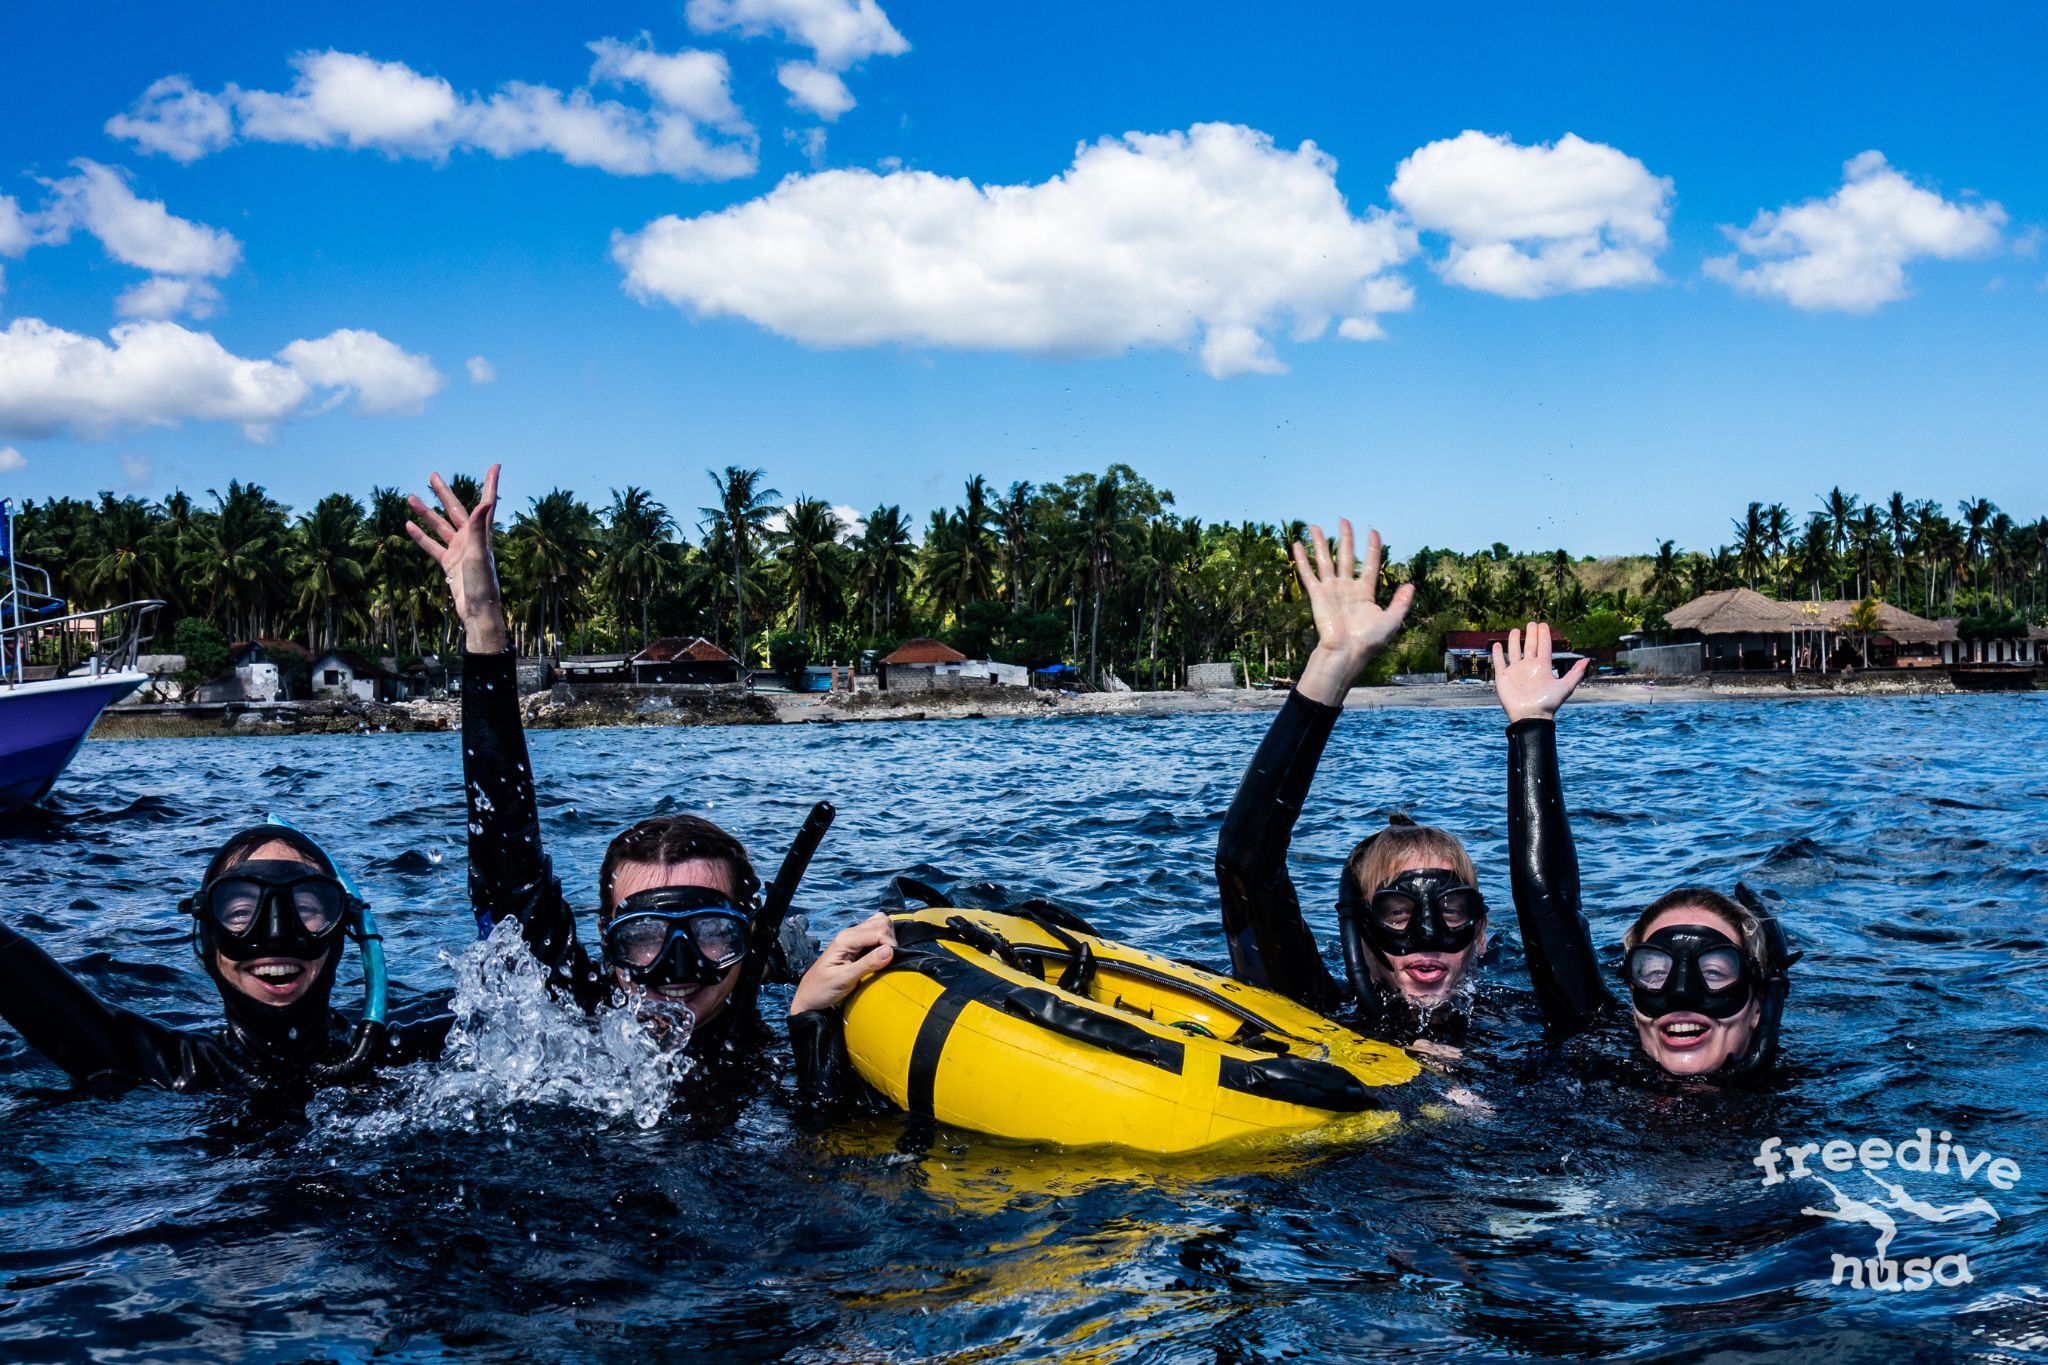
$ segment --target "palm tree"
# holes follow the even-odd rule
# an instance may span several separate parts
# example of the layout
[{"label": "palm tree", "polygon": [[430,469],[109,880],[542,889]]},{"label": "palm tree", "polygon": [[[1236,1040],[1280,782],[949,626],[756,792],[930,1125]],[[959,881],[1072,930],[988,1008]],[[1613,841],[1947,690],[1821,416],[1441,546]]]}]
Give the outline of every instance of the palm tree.
[{"label": "palm tree", "polygon": [[[309,645],[314,652],[338,646],[337,614],[345,621],[367,576],[364,565],[363,508],[354,498],[337,492],[322,498],[298,523],[293,536],[292,567],[299,584],[297,609],[306,614]],[[314,612],[321,612],[325,630],[315,633]]]},{"label": "palm tree", "polygon": [[765,475],[763,470],[727,466],[722,474],[706,470],[718,494],[718,505],[700,509],[713,535],[719,536],[730,561],[736,622],[737,655],[743,668],[748,666],[746,633],[744,572],[753,563],[768,520],[779,510],[781,495],[777,490],[760,486]]},{"label": "palm tree", "polygon": [[996,517],[1002,539],[1008,584],[1011,590],[1013,611],[1022,613],[1023,607],[1023,593],[1026,577],[1024,562],[1032,532],[1033,489],[1029,481],[1012,482],[1008,493],[996,508]]},{"label": "palm tree", "polygon": [[844,577],[843,550],[838,540],[843,526],[829,504],[822,500],[800,495],[788,510],[783,529],[773,537],[785,581],[795,595],[796,634],[809,639],[808,602],[824,602],[841,586]]},{"label": "palm tree", "polygon": [[1748,587],[1754,591],[1758,572],[1767,569],[1769,557],[1768,536],[1761,503],[1752,501],[1748,506],[1744,517],[1734,522],[1737,539],[1736,550],[1738,564]]},{"label": "palm tree", "polygon": [[1668,606],[1675,604],[1677,594],[1683,590],[1675,544],[1671,539],[1660,542],[1652,560],[1649,576],[1645,586],[1645,595],[1662,605]]},{"label": "palm tree", "polygon": [[109,589],[119,594],[122,601],[134,601],[139,597],[138,582],[153,597],[162,567],[150,509],[142,500],[131,497],[118,499],[106,491],[90,520],[92,554],[77,568],[80,589],[98,594],[102,605],[110,604]]},{"label": "palm tree", "polygon": [[625,604],[629,597],[638,602],[640,613],[640,642],[643,649],[649,641],[649,599],[671,580],[677,567],[672,536],[676,526],[667,510],[648,490],[631,485],[612,491],[612,502],[606,513],[600,541],[599,583],[612,601],[619,604],[621,621],[625,620]]},{"label": "palm tree", "polygon": [[521,583],[536,609],[537,622],[550,634],[550,649],[558,658],[562,650],[561,606],[563,598],[581,588],[595,566],[596,516],[589,507],[567,490],[556,488],[532,500],[529,510],[516,516],[505,541],[515,578]]},{"label": "palm tree", "polygon": [[865,527],[852,546],[854,561],[854,581],[870,605],[870,636],[893,630],[893,611],[914,551],[907,520],[898,505],[883,505],[868,515]]}]

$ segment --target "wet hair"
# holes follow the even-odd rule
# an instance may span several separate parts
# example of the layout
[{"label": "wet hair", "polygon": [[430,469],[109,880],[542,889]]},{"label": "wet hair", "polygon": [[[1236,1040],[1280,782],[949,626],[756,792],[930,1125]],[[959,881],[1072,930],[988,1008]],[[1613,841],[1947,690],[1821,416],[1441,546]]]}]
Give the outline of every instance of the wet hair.
[{"label": "wet hair", "polygon": [[328,854],[313,840],[291,827],[271,824],[262,824],[245,829],[231,836],[215,853],[207,866],[202,881],[211,882],[229,869],[251,860],[256,850],[270,844],[282,844],[294,850],[300,860],[329,876],[336,875],[337,870]]},{"label": "wet hair", "polygon": [[735,900],[745,909],[755,898],[762,886],[743,845],[733,836],[705,818],[693,815],[674,815],[644,819],[617,836],[607,848],[600,871],[600,920],[608,918],[616,903],[613,888],[619,866],[630,863],[666,866],[697,860],[723,863],[730,873]]},{"label": "wet hair", "polygon": [[1665,913],[1672,910],[1697,910],[1718,921],[1731,932],[1753,964],[1766,975],[1778,965],[1772,962],[1763,927],[1754,914],[1726,895],[1707,887],[1687,887],[1669,892],[1644,909],[1623,937],[1624,951],[1632,949],[1644,940],[1648,926]]},{"label": "wet hair", "polygon": [[1386,828],[1360,842],[1348,856],[1344,869],[1344,886],[1367,899],[1398,875],[1397,869],[1418,854],[1431,860],[1430,865],[1448,869],[1469,885],[1477,885],[1477,872],[1466,850],[1456,837],[1438,828],[1419,825],[1397,811]]}]

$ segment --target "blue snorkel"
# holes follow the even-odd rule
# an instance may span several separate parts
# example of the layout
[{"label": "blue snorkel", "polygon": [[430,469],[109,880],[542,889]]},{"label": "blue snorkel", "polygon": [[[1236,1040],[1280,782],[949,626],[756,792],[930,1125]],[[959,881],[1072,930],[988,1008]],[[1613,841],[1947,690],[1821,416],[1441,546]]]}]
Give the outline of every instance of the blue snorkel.
[{"label": "blue snorkel", "polygon": [[[361,946],[366,1000],[363,1012],[355,1029],[348,1054],[338,1062],[318,1064],[310,1069],[313,1077],[324,1084],[350,1080],[366,1069],[382,1047],[386,1033],[388,985],[382,938],[376,926],[373,910],[339,863],[334,863],[334,875],[351,902],[351,935]],[[307,836],[291,822],[272,813],[266,822]]]}]

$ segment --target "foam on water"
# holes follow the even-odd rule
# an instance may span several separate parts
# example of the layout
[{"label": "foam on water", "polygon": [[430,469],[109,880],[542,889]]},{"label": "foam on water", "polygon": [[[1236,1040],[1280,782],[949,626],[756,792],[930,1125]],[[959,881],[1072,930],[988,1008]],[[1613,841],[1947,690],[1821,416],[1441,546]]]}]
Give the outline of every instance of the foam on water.
[{"label": "foam on water", "polygon": [[548,989],[545,971],[528,950],[518,922],[509,919],[458,955],[441,954],[455,969],[455,1026],[442,1059],[397,1070],[369,1093],[337,1091],[321,1098],[315,1124],[349,1138],[377,1140],[423,1130],[489,1131],[510,1128],[522,1107],[550,1107],[587,1114],[604,1126],[627,1121],[644,1130],[659,1124],[694,1061],[684,1053],[694,1019],[679,1005],[673,1013],[645,1014],[637,1001],[602,1008],[592,1016]]}]

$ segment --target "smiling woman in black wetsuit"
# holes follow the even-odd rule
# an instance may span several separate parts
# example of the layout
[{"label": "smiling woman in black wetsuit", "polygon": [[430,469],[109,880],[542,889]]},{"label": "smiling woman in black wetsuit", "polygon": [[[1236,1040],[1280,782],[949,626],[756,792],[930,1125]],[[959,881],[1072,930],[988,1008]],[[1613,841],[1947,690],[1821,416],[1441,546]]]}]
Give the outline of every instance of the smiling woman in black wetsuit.
[{"label": "smiling woman in black wetsuit", "polygon": [[[1670,891],[1642,911],[1624,938],[1623,981],[1629,992],[1638,1056],[1665,1076],[1720,1081],[1756,1080],[1769,1072],[1777,1059],[1779,1029],[1793,954],[1777,917],[1748,888],[1739,886],[1733,899],[1706,887]],[[1553,671],[1550,627],[1534,622],[1493,651],[1497,689],[1509,720],[1509,831],[1514,895],[1526,955],[1546,1022],[1559,1034],[1580,1033],[1620,1017],[1620,1005],[1601,982],[1581,899],[1579,868],[1562,792],[1554,718],[1585,674],[1583,662],[1561,679]]]},{"label": "smiling woman in black wetsuit", "polygon": [[320,1084],[348,1079],[371,1065],[395,1065],[440,1055],[453,1019],[445,1014],[369,1036],[330,1006],[329,1000],[346,939],[360,932],[364,908],[348,889],[328,855],[312,840],[288,826],[265,824],[235,834],[213,855],[198,890],[181,907],[194,917],[194,950],[219,992],[226,1018],[217,1031],[180,1030],[104,1002],[35,944],[0,923],[0,1012],[28,1043],[77,1080],[144,1083],[179,1092],[226,1089],[303,1093]]},{"label": "smiling woman in black wetsuit", "polygon": [[410,504],[422,524],[408,524],[414,539],[441,567],[465,634],[462,704],[463,767],[468,808],[470,894],[480,932],[507,918],[519,920],[525,940],[557,990],[587,1010],[628,995],[653,1008],[682,1006],[692,1017],[691,1051],[701,1058],[726,1058],[751,1049],[765,1037],[745,970],[762,885],[742,844],[710,821],[689,814],[639,821],[611,842],[598,877],[600,954],[591,954],[578,939],[575,917],[542,846],[533,773],[519,715],[516,670],[502,606],[492,544],[500,470],[489,469],[475,508],[466,508],[437,473],[431,479],[439,510],[413,496]]},{"label": "smiling woman in black wetsuit", "polygon": [[1279,991],[1324,1014],[1348,1014],[1353,1025],[1376,1036],[1405,1040],[1455,1027],[1460,991],[1487,945],[1486,909],[1469,856],[1453,835],[1400,818],[1356,845],[1343,867],[1337,899],[1345,972],[1341,982],[1324,964],[1286,863],[1291,837],[1325,746],[1353,681],[1400,628],[1414,593],[1404,584],[1382,608],[1376,601],[1382,551],[1378,532],[1370,531],[1361,572],[1350,522],[1342,520],[1335,555],[1320,527],[1311,527],[1313,554],[1299,543],[1293,547],[1296,570],[1313,613],[1318,639],[1301,677],[1260,744],[1225,817],[1216,859],[1222,914],[1234,976]]}]

